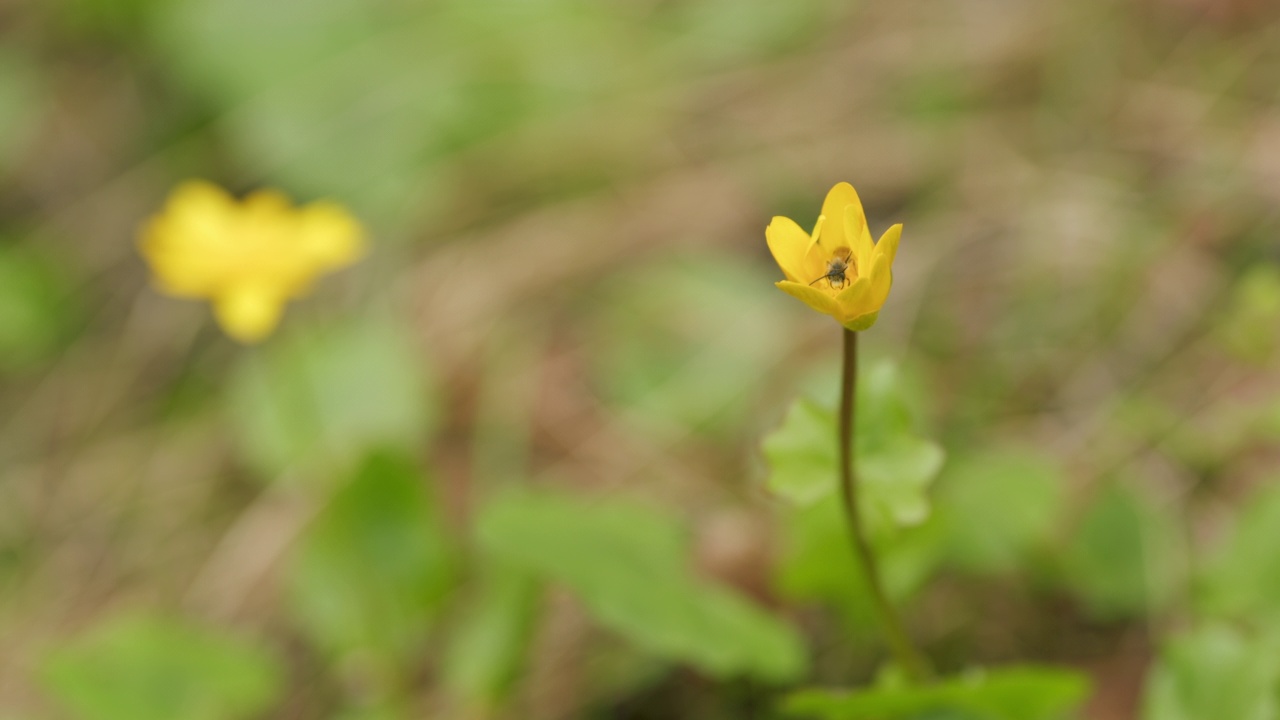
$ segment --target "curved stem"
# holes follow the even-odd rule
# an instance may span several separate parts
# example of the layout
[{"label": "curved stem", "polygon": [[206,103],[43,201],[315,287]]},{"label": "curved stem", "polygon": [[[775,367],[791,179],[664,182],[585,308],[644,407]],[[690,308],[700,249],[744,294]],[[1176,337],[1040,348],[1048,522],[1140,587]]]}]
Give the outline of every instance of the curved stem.
[{"label": "curved stem", "polygon": [[839,417],[839,458],[842,499],[854,551],[888,642],[898,662],[911,679],[919,681],[930,678],[931,672],[928,662],[912,644],[896,611],[889,601],[882,582],[876,557],[867,539],[860,512],[854,463],[857,365],[857,332],[844,329],[841,403]]}]

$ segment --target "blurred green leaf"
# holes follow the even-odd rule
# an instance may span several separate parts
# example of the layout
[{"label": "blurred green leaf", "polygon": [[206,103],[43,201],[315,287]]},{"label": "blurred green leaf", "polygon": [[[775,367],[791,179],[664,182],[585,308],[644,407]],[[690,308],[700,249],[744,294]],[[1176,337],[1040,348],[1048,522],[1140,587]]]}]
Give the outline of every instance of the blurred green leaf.
[{"label": "blurred green leaf", "polygon": [[1280,486],[1269,482],[1260,486],[1255,493],[1241,504],[1240,514],[1227,537],[1207,561],[1198,584],[1202,601],[1200,609],[1212,615],[1235,618],[1261,618],[1275,622],[1280,621]]},{"label": "blurred green leaf", "polygon": [[[580,162],[586,145],[604,150],[601,164],[612,165],[636,156],[636,138],[657,137],[664,103],[648,97],[632,111],[618,107],[658,87],[678,69],[681,76],[798,46],[821,27],[829,5],[825,0],[744,3],[721,0],[647,8],[568,0],[493,0],[483,3],[455,0],[416,4],[385,0],[282,0],[264,5],[248,0],[186,0],[164,6],[149,25],[167,71],[215,107],[220,134],[253,171],[304,196],[339,196],[378,223],[397,223],[420,213],[448,213],[449,183],[440,164],[459,150],[564,123],[559,138],[590,139],[566,151],[547,153],[528,140],[498,154],[542,164],[542,175],[554,176],[561,167]],[[602,106],[614,113],[612,123],[593,122],[584,114]]]},{"label": "blurred green leaf", "polygon": [[1088,679],[1076,672],[1044,668],[1003,668],[976,672],[922,686],[896,684],[849,692],[811,690],[794,693],[784,702],[784,712],[789,715],[827,720],[1023,720],[1065,720],[1086,698],[1089,687]]},{"label": "blurred green leaf", "polygon": [[[916,423],[907,383],[891,363],[876,363],[860,376],[858,399],[858,468],[864,512],[870,538],[878,556],[887,592],[895,603],[906,602],[933,573],[946,553],[939,539],[939,523],[925,521],[930,510],[925,491],[943,463],[942,448],[916,435]],[[792,598],[825,601],[840,609],[853,631],[874,627],[876,614],[852,549],[837,492],[836,422],[833,412],[803,398],[793,405],[782,426],[765,440],[764,449],[770,468],[769,487],[797,504],[785,515],[783,556],[777,579],[784,592]]]},{"label": "blurred green leaf", "polygon": [[[411,720],[418,716],[409,703],[399,698],[381,698],[372,705],[363,705],[352,707],[343,707],[333,714],[328,716],[330,720]],[[366,703],[367,698],[363,698]]]},{"label": "blurred green leaf", "polygon": [[466,702],[483,709],[487,706],[499,704],[509,690],[523,663],[534,626],[537,606],[537,584],[524,573],[511,571],[500,564],[489,562],[486,568],[487,575],[477,591],[477,596],[468,604],[460,621],[455,625],[443,668],[445,684]]},{"label": "blurred green leaf", "polygon": [[768,0],[701,0],[672,5],[664,21],[674,31],[672,41],[684,55],[706,63],[729,65],[738,64],[804,45],[807,39],[817,34],[829,16],[830,4],[822,0],[793,0],[781,3]]},{"label": "blurred green leaf", "polygon": [[798,505],[810,505],[834,494],[838,484],[838,454],[835,416],[831,411],[809,400],[802,398],[794,402],[780,427],[767,436],[763,443],[763,450],[770,467],[768,486],[771,491]]},{"label": "blurred green leaf", "polygon": [[957,119],[981,107],[974,77],[959,67],[948,65],[944,67],[926,67],[914,70],[906,77],[901,80],[900,91],[894,99],[903,117],[920,122],[939,122]]},{"label": "blurred green leaf", "polygon": [[[585,691],[591,698],[591,705],[616,711],[619,698],[639,697],[661,688],[663,683],[672,677],[670,662],[619,636],[601,638],[591,646],[590,662],[585,670],[586,678],[583,684]],[[598,711],[587,716],[600,717]]]},{"label": "blurred green leaf", "polygon": [[20,371],[48,358],[68,335],[73,314],[70,283],[54,264],[22,249],[0,247],[0,369]]},{"label": "blurred green leaf", "polygon": [[[889,363],[879,363],[859,379],[856,468],[861,496],[869,513],[875,513],[903,525],[919,524],[929,515],[929,505],[925,491],[942,467],[945,456],[940,446],[915,435],[913,420],[904,397],[899,373]],[[770,467],[768,483],[771,490],[797,504],[811,504],[835,492],[838,482],[836,417],[833,412],[812,401],[800,398],[792,407],[781,427],[764,440],[764,452]]]},{"label": "blurred green leaf", "polygon": [[181,1],[177,0],[60,0],[56,5],[56,10],[66,24],[78,30],[109,36],[115,36],[123,40],[136,42],[137,35],[158,8]]},{"label": "blurred green leaf", "polygon": [[909,397],[911,390],[905,377],[895,365],[887,361],[872,363],[859,377],[857,401],[857,470],[867,500],[866,506],[902,525],[919,524],[927,518],[930,509],[926,491],[943,466],[946,454],[938,444],[917,435],[918,424]]},{"label": "blurred green leaf", "polygon": [[1184,544],[1175,516],[1156,508],[1146,496],[1119,483],[1113,483],[1100,492],[1087,510],[1065,552],[1064,569],[1071,588],[1096,616],[1105,618],[1135,616],[1159,609],[1167,602],[1179,581],[1183,566],[1182,553]]},{"label": "blurred green leaf", "polygon": [[652,266],[632,268],[603,288],[590,321],[595,377],[610,401],[624,407],[661,431],[692,429],[714,433],[738,432],[752,400],[750,390],[785,353],[771,330],[785,321],[769,296],[759,291],[772,280],[752,265],[718,258],[686,256]]},{"label": "blurred green leaf", "polygon": [[22,159],[28,144],[38,130],[47,106],[45,86],[34,61],[22,53],[17,44],[0,46],[0,179],[8,175],[12,166]]},{"label": "blurred green leaf", "polygon": [[[403,204],[423,179],[422,155],[433,125],[428,98],[438,96],[438,106],[449,107],[450,94],[436,85],[437,72],[419,47],[430,44],[422,32],[420,14],[393,9],[389,3],[358,0],[285,0],[264,4],[246,0],[186,0],[161,13],[154,25],[157,43],[171,61],[166,65],[186,86],[206,96],[223,114],[218,121],[234,152],[259,174],[303,196],[336,196],[353,205],[361,216],[384,222],[388,215],[403,213]],[[411,71],[420,83],[407,85]]]},{"label": "blurred green leaf", "polygon": [[1228,307],[1214,327],[1217,337],[1229,351],[1242,359],[1263,365],[1274,358],[1280,345],[1280,266],[1272,264],[1258,264],[1249,269],[1234,286]]},{"label": "blurred green leaf", "polygon": [[383,701],[373,706],[365,707],[343,708],[331,716],[331,720],[409,720],[417,716],[410,710],[401,706],[401,703]]},{"label": "blurred green leaf", "polygon": [[454,555],[439,527],[436,512],[421,472],[414,464],[396,453],[377,453],[369,456],[349,483],[337,493],[301,539],[289,571],[289,599],[304,630],[326,651],[338,658],[358,655],[380,678],[393,679],[404,669],[404,662],[422,643],[446,594],[452,589],[455,576]]},{"label": "blurred green leaf", "polygon": [[1252,431],[1256,433],[1265,440],[1280,442],[1280,397],[1272,397],[1260,411],[1258,416],[1254,418]]},{"label": "blurred green leaf", "polygon": [[1145,693],[1142,716],[1146,720],[1276,720],[1280,715],[1280,650],[1273,639],[1248,636],[1226,625],[1210,624],[1176,636],[1167,642],[1149,677]]},{"label": "blurred green leaf", "polygon": [[591,502],[545,494],[512,494],[492,501],[481,514],[478,533],[481,544],[496,557],[572,588],[597,621],[657,656],[688,663],[716,676],[747,674],[776,682],[797,677],[805,665],[803,644],[791,628],[727,589],[698,580],[688,572],[686,540],[673,520],[653,510],[619,501]]},{"label": "blurred green leaf", "polygon": [[926,491],[944,464],[945,453],[938,444],[922,438],[906,436],[901,436],[876,443],[869,441],[864,449],[860,443],[857,473],[871,508],[877,508],[901,525],[918,524],[926,520],[930,512],[930,504]]},{"label": "blurred green leaf", "polygon": [[313,333],[297,332],[266,348],[264,356],[246,355],[231,384],[231,410],[242,451],[261,473],[273,479],[295,469],[304,480],[331,480],[346,473],[352,463],[373,447],[416,448],[429,435],[434,409],[423,355],[413,348],[406,329],[384,321],[351,322]]},{"label": "blurred green leaf", "polygon": [[935,498],[938,520],[943,527],[941,545],[950,560],[964,570],[980,573],[1002,573],[1014,571],[1035,547],[1047,543],[1062,504],[1065,484],[1064,472],[1056,461],[1029,448],[1005,448],[967,454],[950,463],[940,479]]},{"label": "blurred green leaf", "polygon": [[181,621],[142,617],[124,617],[110,620],[48,656],[42,672],[45,688],[78,718],[89,720],[227,720],[260,716],[277,697],[284,675],[274,658],[257,645],[231,636],[224,630],[195,626]]},{"label": "blurred green leaf", "polygon": [[[832,495],[812,505],[792,508],[784,516],[782,553],[779,564],[777,581],[783,593],[794,599],[824,601],[839,609],[852,630],[875,629],[878,619],[870,593],[863,580],[858,561],[852,550],[843,510],[837,497]],[[886,591],[893,603],[905,603],[919,590],[938,567],[943,556],[935,522],[901,529],[885,523],[874,528],[870,539],[877,556]]]},{"label": "blurred green leaf", "polygon": [[383,0],[281,0],[264,6],[251,0],[186,0],[155,22],[156,41],[172,59],[171,71],[226,112],[218,123],[238,154],[258,172],[305,195],[340,196],[363,215],[383,224],[404,220],[449,189],[438,173],[440,159],[542,117],[557,117],[591,102],[620,97],[636,86],[631,74],[649,67],[633,61],[633,28],[626,12],[576,0],[497,0],[485,3],[451,0],[420,4]]}]

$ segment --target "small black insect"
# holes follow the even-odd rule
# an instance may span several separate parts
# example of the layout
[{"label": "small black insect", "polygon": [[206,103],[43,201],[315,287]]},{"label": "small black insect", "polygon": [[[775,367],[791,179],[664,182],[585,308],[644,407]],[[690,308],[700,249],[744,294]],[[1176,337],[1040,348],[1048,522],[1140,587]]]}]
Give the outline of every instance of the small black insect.
[{"label": "small black insect", "polygon": [[843,247],[835,250],[832,258],[828,263],[826,273],[810,283],[811,286],[824,279],[828,281],[831,288],[839,290],[844,288],[849,281],[845,273],[851,268],[856,271],[856,263],[849,248]]}]

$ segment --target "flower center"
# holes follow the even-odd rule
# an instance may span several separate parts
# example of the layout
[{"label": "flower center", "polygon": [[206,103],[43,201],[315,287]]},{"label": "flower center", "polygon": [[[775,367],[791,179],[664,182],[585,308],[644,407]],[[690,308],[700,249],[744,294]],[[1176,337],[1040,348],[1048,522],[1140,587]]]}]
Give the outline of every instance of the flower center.
[{"label": "flower center", "polygon": [[[827,261],[826,272],[809,284],[815,285],[825,280],[829,289],[836,290],[841,290],[857,276],[856,262],[850,249],[846,247],[840,247],[835,250],[831,259]],[[848,277],[851,270],[854,278]]]}]

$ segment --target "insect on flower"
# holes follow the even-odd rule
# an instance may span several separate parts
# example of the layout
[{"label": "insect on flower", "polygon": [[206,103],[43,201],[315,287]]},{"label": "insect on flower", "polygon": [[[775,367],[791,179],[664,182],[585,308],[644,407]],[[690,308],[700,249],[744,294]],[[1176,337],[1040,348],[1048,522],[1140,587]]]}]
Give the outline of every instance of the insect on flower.
[{"label": "insect on flower", "polygon": [[843,289],[849,280],[846,274],[851,268],[857,275],[856,259],[852,257],[852,251],[846,247],[836,248],[833,253],[833,257],[828,261],[826,273],[810,283],[810,287],[823,280],[827,280],[832,289]]}]

